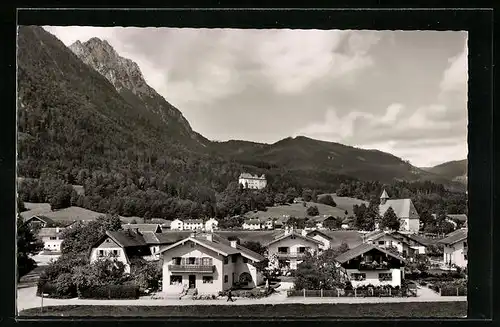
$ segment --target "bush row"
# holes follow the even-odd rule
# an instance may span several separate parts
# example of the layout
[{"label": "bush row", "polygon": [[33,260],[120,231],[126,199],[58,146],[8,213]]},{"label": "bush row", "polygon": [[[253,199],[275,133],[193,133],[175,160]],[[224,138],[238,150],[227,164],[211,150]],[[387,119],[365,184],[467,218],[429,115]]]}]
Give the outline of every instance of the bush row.
[{"label": "bush row", "polygon": [[76,288],[69,290],[62,290],[56,284],[47,282],[43,284],[39,283],[36,292],[37,296],[42,296],[42,292],[45,297],[54,298],[73,298],[77,297],[84,299],[137,299],[140,295],[138,286],[132,285],[113,285],[97,286],[84,289],[79,289],[77,293]]}]

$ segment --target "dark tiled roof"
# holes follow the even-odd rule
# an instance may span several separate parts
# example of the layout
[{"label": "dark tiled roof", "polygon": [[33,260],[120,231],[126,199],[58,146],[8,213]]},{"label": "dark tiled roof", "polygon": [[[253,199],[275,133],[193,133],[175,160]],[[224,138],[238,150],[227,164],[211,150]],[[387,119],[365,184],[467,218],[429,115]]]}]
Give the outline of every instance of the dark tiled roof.
[{"label": "dark tiled roof", "polygon": [[310,232],[306,235],[309,237],[313,237],[317,235],[320,235],[329,240],[332,240],[333,238],[320,231],[316,230]]},{"label": "dark tiled roof", "polygon": [[203,220],[201,219],[187,219],[182,222],[184,223],[189,223],[198,224],[203,223]]},{"label": "dark tiled roof", "polygon": [[119,245],[124,248],[129,247],[146,246],[147,244],[142,234],[139,234],[135,232],[130,230],[124,231],[106,231],[106,234],[111,238]]},{"label": "dark tiled roof", "polygon": [[344,263],[357,257],[374,249],[391,256],[399,260],[404,261],[405,261],[404,258],[403,258],[388,251],[382,248],[381,248],[369,243],[362,243],[362,244],[336,257],[335,260],[339,262],[340,263]]},{"label": "dark tiled roof", "polygon": [[159,242],[159,244],[173,244],[177,242],[190,236],[191,232],[189,231],[176,231],[174,232],[162,233],[158,233],[155,235]]},{"label": "dark tiled roof", "polygon": [[123,224],[122,227],[124,229],[135,229],[137,228],[140,232],[144,232],[148,231],[153,232],[161,231],[161,228],[159,224]]},{"label": "dark tiled roof", "polygon": [[159,244],[159,241],[157,237],[156,238],[156,233],[150,231],[146,231],[141,233],[146,243],[149,245]]},{"label": "dark tiled roof", "polygon": [[390,206],[393,210],[398,218],[419,218],[418,213],[415,208],[411,199],[390,199],[385,202],[387,203],[379,205],[379,215],[383,216]]},{"label": "dark tiled roof", "polygon": [[468,230],[466,229],[459,229],[455,231],[450,233],[443,239],[438,242],[440,243],[450,245],[454,244],[465,239],[467,239]]},{"label": "dark tiled roof", "polygon": [[318,244],[323,244],[323,243],[317,240],[307,236],[304,236],[299,233],[295,231],[292,231],[288,233],[287,232],[283,232],[279,235],[273,240],[266,244],[266,246],[268,246],[274,243],[282,240],[292,236],[298,237],[305,240]]},{"label": "dark tiled roof", "polygon": [[245,220],[244,223],[250,225],[259,225],[263,223],[258,219],[247,219],[249,220]]}]

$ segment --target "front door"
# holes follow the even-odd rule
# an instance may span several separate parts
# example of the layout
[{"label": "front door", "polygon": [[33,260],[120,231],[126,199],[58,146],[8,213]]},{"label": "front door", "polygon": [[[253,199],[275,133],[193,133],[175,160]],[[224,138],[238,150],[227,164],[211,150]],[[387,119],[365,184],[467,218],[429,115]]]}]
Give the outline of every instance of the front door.
[{"label": "front door", "polygon": [[196,288],[196,276],[194,275],[189,275],[189,288]]}]

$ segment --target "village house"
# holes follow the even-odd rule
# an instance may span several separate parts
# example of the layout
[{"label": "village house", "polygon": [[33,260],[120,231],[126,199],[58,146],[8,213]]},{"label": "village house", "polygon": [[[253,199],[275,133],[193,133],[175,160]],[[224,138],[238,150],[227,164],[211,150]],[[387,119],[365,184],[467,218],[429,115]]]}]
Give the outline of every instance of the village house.
[{"label": "village house", "polygon": [[141,258],[148,261],[154,261],[159,259],[159,253],[161,246],[169,245],[176,242],[185,236],[177,233],[156,233],[148,231],[142,233],[136,229],[129,229],[118,231],[106,231],[106,233],[99,241],[95,243],[91,249],[90,258],[90,262],[106,258],[111,258],[115,260],[120,261],[125,265],[125,272],[130,274],[131,260],[135,258]]},{"label": "village house", "polygon": [[255,189],[262,189],[266,187],[267,185],[267,181],[265,175],[258,176],[247,173],[243,173],[239,175],[238,183],[244,187],[242,188]]},{"label": "village house", "polygon": [[160,224],[123,224],[122,227],[125,231],[127,229],[138,230],[142,233],[145,232],[162,233],[162,228]]},{"label": "village house", "polygon": [[171,230],[184,230],[183,225],[183,221],[179,219],[176,219],[171,222],[170,227]]},{"label": "village house", "polygon": [[29,226],[29,228],[33,230],[34,229],[38,228],[51,227],[56,226],[56,223],[51,219],[47,217],[39,215],[35,215],[25,219],[24,224]]},{"label": "village house", "polygon": [[204,224],[202,219],[187,219],[183,221],[183,230],[201,230],[204,228]]},{"label": "village house", "polygon": [[403,234],[399,232],[395,231],[385,231],[378,230],[368,233],[363,236],[363,243],[370,243],[382,248],[386,248],[393,247],[404,257],[412,257],[418,254],[425,254],[426,245],[411,235],[407,234]]},{"label": "village house", "polygon": [[277,256],[279,266],[284,270],[295,270],[299,264],[303,261],[304,257],[309,253],[316,256],[320,251],[320,246],[325,246],[322,242],[311,237],[307,237],[307,233],[304,229],[300,234],[291,228],[286,228],[285,231],[279,234],[272,240],[265,245],[267,249],[268,255],[270,257]]},{"label": "village house", "polygon": [[317,240],[321,242],[322,244],[318,247],[322,250],[326,250],[331,248],[331,241],[334,239],[323,232],[318,230],[315,230],[308,233],[307,232],[307,237],[309,237]]},{"label": "village house", "polygon": [[445,238],[438,242],[444,245],[444,251],[443,255],[444,265],[449,267],[456,266],[462,268],[466,268],[468,261],[468,249],[467,240],[468,228],[462,228],[448,234]]},{"label": "village house", "polygon": [[322,215],[324,216],[318,216],[311,218],[315,223],[315,227],[313,228],[322,229],[327,229],[329,225],[330,226],[334,225],[336,218],[332,216],[326,215]]},{"label": "village house", "polygon": [[258,230],[262,229],[262,224],[260,220],[258,219],[248,219],[246,220],[245,220],[242,226],[244,230]]},{"label": "village house", "polygon": [[64,229],[59,227],[41,227],[37,235],[37,237],[42,241],[44,245],[44,249],[55,252],[61,252],[61,246],[63,239],[62,234]]},{"label": "village house", "polygon": [[400,220],[400,231],[410,232],[417,233],[420,228],[420,220],[419,215],[411,199],[390,199],[387,193],[384,189],[380,199],[379,213],[382,217],[391,206],[396,215]]},{"label": "village house", "polygon": [[465,214],[447,214],[446,217],[446,221],[451,222],[449,223],[453,224],[455,229],[459,228],[463,228],[467,227],[467,215]]},{"label": "village house", "polygon": [[385,249],[370,243],[362,243],[362,244],[342,254],[335,258],[345,275],[350,281],[353,287],[357,287],[365,285],[371,285],[375,286],[384,285],[389,285],[393,287],[397,286],[401,287],[401,283],[404,278],[404,272],[405,260],[401,257]]},{"label": "village house", "polygon": [[230,241],[214,233],[192,233],[190,236],[164,248],[160,252],[163,259],[163,270],[162,291],[167,294],[179,294],[188,289],[195,290],[200,294],[216,294],[221,291],[227,290],[235,286],[252,288],[263,283],[263,276],[255,265],[266,258],[240,245],[235,241]]},{"label": "village house", "polygon": [[218,221],[212,217],[205,222],[205,231],[213,231],[218,229]]}]

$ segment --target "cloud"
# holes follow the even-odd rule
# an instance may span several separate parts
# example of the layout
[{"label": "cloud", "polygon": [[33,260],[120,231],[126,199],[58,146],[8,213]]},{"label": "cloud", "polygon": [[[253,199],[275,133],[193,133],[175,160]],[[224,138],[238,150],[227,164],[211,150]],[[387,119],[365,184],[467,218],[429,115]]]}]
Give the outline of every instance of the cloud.
[{"label": "cloud", "polygon": [[440,85],[442,92],[462,92],[466,91],[467,87],[468,75],[467,46],[466,44],[463,50],[459,55],[449,59],[450,65],[445,71]]}]

